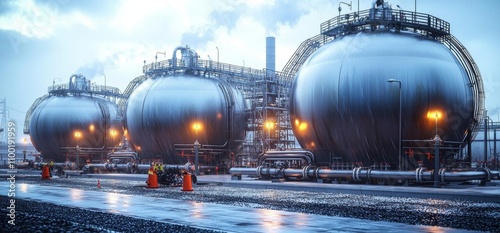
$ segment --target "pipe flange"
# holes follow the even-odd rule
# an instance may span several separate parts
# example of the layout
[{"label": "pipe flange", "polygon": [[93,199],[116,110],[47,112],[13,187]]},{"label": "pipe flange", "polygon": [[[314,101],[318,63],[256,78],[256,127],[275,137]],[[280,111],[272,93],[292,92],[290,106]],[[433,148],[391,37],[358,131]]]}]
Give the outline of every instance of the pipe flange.
[{"label": "pipe flange", "polygon": [[371,173],[372,169],[370,168],[368,168],[367,173],[367,179],[370,180],[371,178]]},{"label": "pipe flange", "polygon": [[359,167],[357,173],[358,182],[359,181],[363,180],[362,179],[360,175],[360,173],[363,169],[363,167]]},{"label": "pipe flange", "polygon": [[487,167],[486,166],[483,168],[487,175],[486,181],[487,180],[491,180],[491,170]]},{"label": "pipe flange", "polygon": [[261,178],[259,177],[261,177],[261,173],[262,165],[259,165],[256,170],[257,177]]},{"label": "pipe flange", "polygon": [[441,178],[441,182],[443,183],[445,182],[445,178],[446,168],[441,168],[439,171],[439,175]]},{"label": "pipe flange", "polygon": [[314,169],[314,176],[317,178],[315,179],[319,179],[319,170],[322,168],[317,167],[319,168]]},{"label": "pipe flange", "polygon": [[422,182],[421,178],[422,174],[421,171],[422,173],[422,167],[421,169],[420,167],[415,170],[416,181],[417,183],[421,183]]},{"label": "pipe flange", "polygon": [[307,172],[309,168],[309,166],[305,166],[303,169],[302,173],[303,177],[303,179],[307,178]]},{"label": "pipe flange", "polygon": [[361,167],[357,167],[353,169],[353,180],[356,181],[361,181],[361,179],[359,177],[360,170],[362,169]]},{"label": "pipe flange", "polygon": [[355,175],[355,181],[359,181],[359,174],[360,168],[355,168],[355,173],[356,177]]}]

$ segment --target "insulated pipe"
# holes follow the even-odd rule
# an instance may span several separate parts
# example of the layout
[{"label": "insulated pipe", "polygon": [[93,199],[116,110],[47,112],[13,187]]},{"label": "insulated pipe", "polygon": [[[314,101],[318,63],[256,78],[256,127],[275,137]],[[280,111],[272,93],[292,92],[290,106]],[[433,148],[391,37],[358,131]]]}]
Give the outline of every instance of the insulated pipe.
[{"label": "insulated pipe", "polygon": [[103,169],[107,169],[108,167],[108,163],[101,163],[99,164],[89,164],[85,166],[90,167],[91,167]]}]

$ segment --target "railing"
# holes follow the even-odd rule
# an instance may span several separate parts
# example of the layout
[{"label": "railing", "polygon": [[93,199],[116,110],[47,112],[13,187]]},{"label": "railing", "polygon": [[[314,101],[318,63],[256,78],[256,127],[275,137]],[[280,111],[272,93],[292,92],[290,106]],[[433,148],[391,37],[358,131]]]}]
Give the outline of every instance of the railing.
[{"label": "railing", "polygon": [[[149,64],[143,65],[143,72],[147,78],[153,78],[178,74],[189,73],[196,75],[218,78],[228,83],[241,91],[246,99],[263,98],[264,93],[272,92],[279,97],[275,101],[288,101],[288,91],[291,86],[292,77],[282,72],[271,71],[264,69],[256,69],[249,67],[242,66],[219,62],[211,60],[196,59],[194,64],[192,58],[181,58],[179,59],[169,59]],[[267,102],[264,98],[259,106],[252,106],[253,110],[256,111],[254,107],[262,109],[269,108],[278,111],[281,118],[289,119],[288,113],[284,106],[288,105],[284,103]],[[291,127],[290,124],[280,127],[280,131],[286,131],[286,133],[280,133],[280,135],[287,135],[287,138],[294,138],[291,132]],[[262,90],[268,85],[257,85],[262,82],[268,82],[275,85],[272,90]],[[295,141],[284,140],[280,136],[279,143],[286,143],[286,147],[289,148],[289,145]],[[137,86],[133,84],[129,91],[133,91]],[[123,95],[127,98],[128,89]],[[261,124],[265,121],[256,120]],[[256,116],[258,118],[263,116]]]},{"label": "railing", "polygon": [[159,75],[164,75],[170,72],[183,72],[188,71],[200,73],[209,73],[226,81],[234,85],[243,91],[249,91],[255,82],[262,81],[267,81],[274,80],[281,86],[288,88],[291,84],[292,79],[289,76],[282,72],[269,72],[265,69],[253,69],[255,68],[241,66],[209,60],[197,59],[196,65],[192,66],[185,66],[183,62],[179,59],[177,61],[175,65],[172,65],[172,58],[167,60],[161,61],[154,63],[148,64],[143,67],[143,72],[149,77],[153,77]]},{"label": "railing", "polygon": [[147,79],[145,75],[144,75],[137,77],[129,83],[129,84],[125,90],[122,95],[124,97],[120,99],[118,103],[119,109],[119,113],[123,115],[124,115],[125,110],[125,106],[129,97],[136,88]]},{"label": "railing", "polygon": [[282,74],[287,83],[291,84],[296,74],[302,65],[310,55],[320,47],[334,38],[328,37],[320,34],[303,41],[286,64],[283,69]]},{"label": "railing", "polygon": [[33,112],[36,108],[41,102],[49,97],[49,94],[46,94],[36,99],[32,105],[28,110],[26,113],[24,126],[23,133],[26,134],[30,134],[30,122],[31,116]]},{"label": "railing", "polygon": [[195,66],[186,66],[181,59],[176,59],[176,63],[172,66],[172,59],[168,59],[163,61],[160,61],[143,66],[143,72],[146,74],[159,71],[166,70],[192,70],[214,72],[222,73],[227,74],[237,74],[241,76],[260,76],[264,77],[266,73],[264,69],[253,69],[255,68],[241,66],[209,60],[197,59],[197,62]]},{"label": "railing", "polygon": [[90,85],[90,89],[88,85],[87,88],[81,89],[70,89],[70,87],[68,83],[64,83],[66,84],[61,84],[49,86],[48,89],[48,93],[90,93],[101,94],[107,96],[113,96],[117,97],[121,96],[120,90],[118,88],[109,86],[97,85]]},{"label": "railing", "polygon": [[[472,89],[475,106],[474,107],[474,117],[476,122],[480,122],[483,117],[485,109],[485,98],[484,87],[483,83],[479,69],[476,64],[472,57],[468,51],[454,36],[450,34],[443,38],[441,41],[444,45],[448,47],[460,63],[464,68],[469,78],[469,84]],[[480,124],[473,124],[473,127]],[[474,128],[471,129],[474,131]]]},{"label": "railing", "polygon": [[416,32],[420,32],[421,34],[436,37],[442,36],[450,34],[450,24],[447,22],[441,19],[428,14],[409,11],[388,9],[387,8],[381,9],[373,8],[370,9],[338,16],[324,22],[320,26],[321,34],[334,37],[348,33],[354,33],[363,29],[372,29],[378,25],[386,25],[401,30],[405,30],[412,29]]}]

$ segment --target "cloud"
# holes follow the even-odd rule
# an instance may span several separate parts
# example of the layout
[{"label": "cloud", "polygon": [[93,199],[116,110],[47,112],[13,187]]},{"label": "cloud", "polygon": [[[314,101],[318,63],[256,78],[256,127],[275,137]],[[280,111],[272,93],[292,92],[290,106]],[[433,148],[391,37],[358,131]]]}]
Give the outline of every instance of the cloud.
[{"label": "cloud", "polygon": [[47,38],[51,36],[58,27],[70,27],[76,24],[83,25],[87,27],[92,27],[93,23],[91,19],[83,14],[76,11],[69,14],[59,14],[59,4],[54,1],[48,1],[42,4],[37,3],[32,0],[22,0],[18,1],[8,2],[8,8],[1,7],[7,12],[0,16],[0,29],[18,32],[22,35],[29,38]]},{"label": "cloud", "polygon": [[13,0],[9,1],[7,0],[3,0],[5,1],[0,1],[0,15],[2,15],[6,14],[16,8],[14,6],[14,2]]},{"label": "cloud", "polygon": [[114,14],[116,10],[116,6],[120,4],[120,0],[111,1],[93,0],[86,0],[82,1],[78,0],[35,0],[35,5],[46,6],[55,9],[61,14],[70,14],[73,12],[80,12],[87,15],[91,15],[95,17],[107,16],[111,14]]},{"label": "cloud", "polygon": [[[277,34],[281,26],[287,26],[292,27],[298,23],[302,17],[310,12],[310,6],[301,1],[278,0],[272,3],[266,2],[255,2],[250,4],[242,1],[230,1],[218,2],[214,7],[208,16],[206,23],[200,26],[191,26],[190,30],[181,35],[181,44],[199,48],[205,48],[207,43],[213,42],[216,37],[215,32],[220,31],[226,31],[230,34],[239,26],[242,19],[249,18],[266,29],[266,34],[271,35]],[[218,30],[224,28],[228,30]]]},{"label": "cloud", "polygon": [[261,23],[265,26],[268,33],[272,33],[277,32],[280,26],[285,25],[292,27],[297,24],[301,17],[309,13],[309,7],[301,1],[295,1],[279,0],[274,4],[269,6],[265,5],[262,9],[258,9],[255,13],[258,18],[261,19]]},{"label": "cloud", "polygon": [[95,60],[77,69],[76,73],[79,74],[81,74],[87,78],[91,80],[92,79],[95,77],[99,76],[103,76],[105,68],[105,64],[104,63],[97,60]]}]

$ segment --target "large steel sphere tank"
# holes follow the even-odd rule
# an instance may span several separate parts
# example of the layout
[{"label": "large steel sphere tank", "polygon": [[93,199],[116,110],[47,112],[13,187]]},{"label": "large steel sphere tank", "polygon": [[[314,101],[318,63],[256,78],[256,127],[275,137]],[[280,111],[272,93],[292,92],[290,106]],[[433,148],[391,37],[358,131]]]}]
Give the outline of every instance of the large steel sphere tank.
[{"label": "large steel sphere tank", "polygon": [[63,162],[67,160],[76,161],[76,146],[80,148],[79,152],[80,162],[86,161],[82,158],[99,159],[103,153],[105,158],[106,148],[111,148],[117,145],[121,142],[122,132],[122,124],[118,117],[118,106],[114,103],[104,98],[84,94],[91,89],[86,89],[88,82],[81,82],[80,77],[74,80],[72,89],[60,90],[65,95],[53,95],[45,99],[37,105],[31,115],[29,128],[32,143],[45,159],[57,162]]},{"label": "large steel sphere tank", "polygon": [[[449,50],[440,42],[407,32],[396,33],[395,32],[363,32],[342,36],[321,47],[308,58],[299,71],[292,87],[290,111],[294,133],[302,147],[315,151],[319,164],[335,161],[352,162],[362,162],[364,166],[382,163],[390,163],[393,169],[398,167],[399,117],[399,98],[401,93],[401,110],[403,146],[429,147],[431,143],[419,142],[408,142],[408,140],[431,140],[437,132],[444,141],[463,142],[469,126],[473,124],[474,104],[473,95],[468,77],[460,63]],[[419,157],[415,156],[414,160],[428,159],[426,155]],[[410,158],[406,152],[402,159]],[[436,111],[439,115],[436,121]]]},{"label": "large steel sphere tank", "polygon": [[191,154],[192,145],[196,140],[203,145],[211,146],[215,152],[227,149],[232,140],[242,140],[244,136],[244,127],[246,123],[244,115],[244,99],[242,93],[229,85],[217,79],[190,75],[180,75],[176,76],[160,77],[146,80],[132,93],[128,100],[126,112],[126,124],[129,142],[138,150],[142,159],[159,159],[167,163],[185,163],[187,158],[179,156],[183,152],[174,150],[177,144],[191,144],[185,153]]}]

